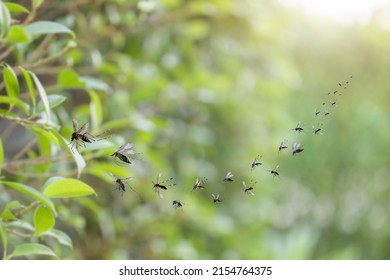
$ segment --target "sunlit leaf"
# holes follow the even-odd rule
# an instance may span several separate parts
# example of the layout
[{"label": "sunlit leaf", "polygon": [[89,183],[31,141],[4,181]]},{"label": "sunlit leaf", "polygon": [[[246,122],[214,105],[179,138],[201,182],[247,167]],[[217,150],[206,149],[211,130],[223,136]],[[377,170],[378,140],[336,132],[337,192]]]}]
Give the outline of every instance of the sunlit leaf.
[{"label": "sunlit leaf", "polygon": [[25,80],[28,90],[32,103],[32,112],[30,113],[34,114],[35,112],[36,102],[35,91],[32,79],[30,73],[22,67],[20,65],[19,67],[20,69],[25,79]]},{"label": "sunlit leaf", "polygon": [[3,77],[7,95],[11,97],[19,97],[20,91],[19,84],[15,73],[12,68],[7,65],[6,64],[3,68]]},{"label": "sunlit leaf", "polygon": [[27,195],[39,201],[45,205],[56,215],[56,211],[53,202],[46,196],[40,192],[35,189],[20,183],[5,181],[1,181],[1,183],[16,190],[26,194]]},{"label": "sunlit leaf", "polygon": [[5,4],[0,1],[0,37],[2,37],[6,35],[8,31],[10,24],[11,20],[11,16],[9,11]]},{"label": "sunlit leaf", "polygon": [[51,229],[51,230],[44,233],[44,236],[49,236],[54,238],[61,244],[72,248],[73,246],[72,240],[71,239],[65,232],[55,229]]},{"label": "sunlit leaf", "polygon": [[56,255],[49,247],[36,243],[24,243],[26,244],[21,244],[16,247],[14,251],[10,254],[9,258],[19,257],[33,255],[41,255],[52,256],[56,257]]},{"label": "sunlit leaf", "polygon": [[12,44],[25,43],[29,42],[31,39],[28,33],[24,30],[22,26],[16,25],[15,26],[11,26],[7,34],[7,38],[8,42]]},{"label": "sunlit leaf", "polygon": [[5,5],[11,13],[29,13],[29,10],[24,7],[21,5],[15,3],[11,3],[7,2],[8,3],[4,3]]},{"label": "sunlit leaf", "polygon": [[11,210],[21,208],[19,207],[23,207],[22,206],[19,201],[13,200],[15,201],[11,201],[6,204],[3,211],[1,215],[2,218],[8,220],[17,220],[17,219]]},{"label": "sunlit leaf", "polygon": [[45,195],[51,198],[66,198],[73,197],[86,196],[94,194],[97,195],[93,188],[81,181],[75,179],[67,178],[65,179],[58,180],[47,186],[46,187],[43,192]]},{"label": "sunlit leaf", "polygon": [[73,38],[75,38],[75,34],[69,28],[62,24],[56,22],[48,21],[38,21],[36,22],[35,22],[25,26],[25,30],[30,33],[28,34],[35,35],[49,34],[58,33],[66,33],[70,34]]},{"label": "sunlit leaf", "polygon": [[56,136],[50,131],[48,131],[39,127],[32,127],[32,130],[39,134],[40,135],[45,138],[50,142],[56,145],[57,146],[59,146],[59,142]]},{"label": "sunlit leaf", "polygon": [[35,84],[37,88],[44,106],[47,117],[47,121],[50,122],[51,118],[50,106],[46,92],[41,83],[37,77],[34,73],[30,72],[30,73],[33,78]]},{"label": "sunlit leaf", "polygon": [[[66,99],[66,97],[65,96],[52,94],[53,95],[48,95],[47,98],[49,104],[49,108],[52,109],[58,106],[63,103]],[[42,113],[45,109],[44,103],[42,101],[39,101],[36,107],[36,113]]]},{"label": "sunlit leaf", "polygon": [[18,108],[22,111],[27,115],[28,115],[30,108],[30,106],[26,103],[20,100],[19,98],[15,97],[4,96],[0,96],[0,103],[8,104],[12,107],[16,106]]},{"label": "sunlit leaf", "polygon": [[55,223],[55,219],[52,213],[47,207],[43,206],[40,206],[35,209],[34,216],[34,220],[35,234],[39,236],[40,235],[45,232],[53,228],[53,227]]},{"label": "sunlit leaf", "polygon": [[79,177],[83,169],[85,168],[86,164],[84,159],[83,158],[76,149],[72,149],[71,147],[66,141],[63,137],[63,136],[58,133],[57,131],[53,130],[50,131],[56,136],[60,143],[68,152],[75,160],[77,167],[78,173],[78,177]]}]

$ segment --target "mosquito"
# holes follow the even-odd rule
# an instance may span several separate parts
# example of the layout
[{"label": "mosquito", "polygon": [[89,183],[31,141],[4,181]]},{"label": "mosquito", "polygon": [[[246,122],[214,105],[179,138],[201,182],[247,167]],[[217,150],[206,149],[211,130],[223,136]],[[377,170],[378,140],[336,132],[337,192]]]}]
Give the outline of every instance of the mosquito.
[{"label": "mosquito", "polygon": [[254,158],[251,165],[252,170],[257,166],[259,166],[263,164],[258,160],[262,157],[260,156],[258,156]]},{"label": "mosquito", "polygon": [[316,110],[315,112],[315,116],[318,116],[321,112],[322,111]]},{"label": "mosquito", "polygon": [[316,127],[313,126],[313,130],[316,135],[323,135],[322,128],[322,124],[318,124],[320,125],[316,125],[318,126]]},{"label": "mosquito", "polygon": [[197,178],[194,186],[193,187],[193,191],[197,189],[205,189],[205,186],[203,185],[206,180],[207,182],[207,179],[203,178],[205,179],[201,180],[198,178]]},{"label": "mosquito", "polygon": [[299,133],[303,131],[304,131],[304,129],[300,124],[300,123],[299,121],[296,127],[291,130],[293,130],[297,131]]},{"label": "mosquito", "polygon": [[232,182],[235,181],[231,178],[235,175],[231,174],[233,173],[229,171],[225,176],[223,180],[228,182]]},{"label": "mosquito", "polygon": [[214,204],[219,203],[221,202],[220,195],[218,194],[214,195],[216,194],[212,194],[213,200],[213,202]]},{"label": "mosquito", "polygon": [[279,176],[280,175],[278,171],[276,170],[280,167],[279,166],[278,164],[274,169],[270,170],[268,170],[272,176],[273,174],[274,178],[275,176]]},{"label": "mosquito", "polygon": [[142,196],[137,192],[132,188],[132,187],[128,185],[127,181],[133,180],[134,179],[133,177],[121,178],[116,177],[114,174],[110,173],[111,177],[113,177],[115,181],[116,187],[117,190],[121,192],[123,197],[123,193],[126,192],[126,186],[128,187],[139,196]]},{"label": "mosquito", "polygon": [[304,149],[301,148],[301,144],[296,142],[294,144],[293,142],[292,149],[292,155],[295,155],[302,152]]},{"label": "mosquito", "polygon": [[78,150],[79,146],[84,145],[85,148],[85,143],[92,143],[93,140],[94,142],[94,136],[91,135],[87,133],[89,126],[88,122],[83,125],[78,130],[78,123],[76,119],[72,119],[73,125],[73,132],[71,136],[71,141],[70,143],[72,144],[71,148],[72,150],[74,146],[76,143],[76,150]]},{"label": "mosquito", "polygon": [[327,110],[325,111],[324,112],[324,116],[327,116],[331,113]]},{"label": "mosquito", "polygon": [[156,182],[151,182],[153,183],[153,187],[152,188],[158,195],[162,200],[163,196],[162,190],[167,190],[167,187],[170,186],[176,185],[175,183],[168,185],[166,184],[174,178],[167,179],[169,180],[161,181],[162,173],[159,173],[157,177]]},{"label": "mosquito", "polygon": [[251,185],[254,185],[255,183],[253,184],[251,183],[250,187],[249,185],[248,187],[245,181],[243,181],[243,185],[244,187],[243,189],[245,194],[250,195],[254,195],[254,193],[252,192],[254,188]]},{"label": "mosquito", "polygon": [[335,105],[336,107],[336,101],[330,101],[330,105],[334,107]]},{"label": "mosquito", "polygon": [[183,206],[182,202],[181,202],[177,200],[173,200],[172,205],[173,208],[177,209],[183,207]]},{"label": "mosquito", "polygon": [[283,151],[283,150],[288,148],[286,145],[288,141],[287,140],[283,140],[280,144],[278,148],[279,153],[280,152]]},{"label": "mosquito", "polygon": [[113,155],[115,160],[117,158],[123,162],[130,164],[131,164],[131,161],[130,161],[128,156],[131,155],[135,155],[136,153],[133,149],[133,144],[131,143],[127,143],[123,145],[118,149],[118,150],[111,155],[112,157]]}]

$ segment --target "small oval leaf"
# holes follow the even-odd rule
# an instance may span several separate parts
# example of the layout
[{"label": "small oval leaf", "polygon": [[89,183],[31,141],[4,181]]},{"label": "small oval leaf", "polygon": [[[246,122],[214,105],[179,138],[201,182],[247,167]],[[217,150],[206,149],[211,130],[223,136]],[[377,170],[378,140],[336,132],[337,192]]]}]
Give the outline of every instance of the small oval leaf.
[{"label": "small oval leaf", "polygon": [[29,72],[23,68],[24,67],[19,66],[20,69],[23,74],[28,90],[30,97],[32,101],[32,114],[36,113],[35,112],[36,101],[35,92],[34,86]]},{"label": "small oval leaf", "polygon": [[50,106],[46,92],[41,83],[37,77],[34,73],[30,72],[30,74],[32,77],[40,95],[41,99],[47,115],[47,121],[50,122],[51,122]]},{"label": "small oval leaf", "polygon": [[37,207],[34,213],[34,222],[35,232],[37,236],[38,236],[47,231],[53,228],[53,227],[55,223],[55,219],[52,213],[47,207],[43,206],[38,206],[40,207]]},{"label": "small oval leaf", "polygon": [[[66,98],[65,96],[52,94],[53,95],[48,95],[47,97],[49,105],[49,108],[52,109],[58,106],[66,100]],[[42,113],[45,109],[45,108],[43,103],[42,100],[38,102],[36,109],[36,113]]]},{"label": "small oval leaf", "polygon": [[71,238],[64,232],[56,229],[52,229],[49,231],[45,232],[44,236],[49,236],[54,238],[61,244],[68,247],[72,248],[73,246]]},{"label": "small oval leaf", "polygon": [[25,26],[25,29],[29,34],[34,35],[48,34],[57,33],[66,33],[70,34],[73,38],[75,38],[75,34],[67,27],[66,26],[56,22],[48,21],[38,21]]},{"label": "small oval leaf", "polygon": [[12,3],[4,3],[5,5],[11,13],[27,13],[28,15],[29,11],[30,10],[28,10],[24,7],[18,4]]},{"label": "small oval leaf", "polygon": [[11,97],[19,97],[20,90],[18,81],[15,73],[12,68],[7,65],[4,65],[3,70],[3,77],[5,85],[7,95]]},{"label": "small oval leaf", "polygon": [[30,41],[31,39],[30,35],[26,32],[22,26],[16,25],[15,26],[11,26],[11,27],[8,32],[6,38],[9,43],[13,44],[26,43]]},{"label": "small oval leaf", "polygon": [[0,96],[0,103],[2,103],[9,104],[11,108],[14,106],[18,107],[21,110],[27,115],[28,115],[30,108],[30,106],[26,103],[20,100],[19,98],[15,97],[4,96]]},{"label": "small oval leaf", "polygon": [[75,197],[86,196],[94,194],[97,195],[93,188],[83,182],[79,180],[67,178],[68,179],[64,179],[58,180],[47,186],[43,192],[47,196],[51,198],[64,198]]},{"label": "small oval leaf", "polygon": [[31,197],[41,202],[45,205],[56,215],[56,211],[53,202],[46,196],[40,192],[35,189],[20,183],[18,183],[7,181],[1,181],[1,183],[16,190],[26,194]]},{"label": "small oval leaf", "polygon": [[16,247],[9,257],[11,258],[14,257],[18,257],[32,255],[40,255],[55,256],[56,258],[56,255],[51,249],[46,246],[36,243],[24,243],[26,244],[21,244]]}]

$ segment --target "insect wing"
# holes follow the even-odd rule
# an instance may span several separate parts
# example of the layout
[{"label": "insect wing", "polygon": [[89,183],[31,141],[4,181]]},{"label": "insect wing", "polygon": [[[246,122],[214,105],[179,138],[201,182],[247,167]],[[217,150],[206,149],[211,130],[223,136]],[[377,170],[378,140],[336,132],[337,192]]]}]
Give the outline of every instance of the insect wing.
[{"label": "insect wing", "polygon": [[72,119],[73,125],[73,131],[76,132],[77,132],[78,128],[78,123],[76,119]]},{"label": "insect wing", "polygon": [[121,153],[121,154],[125,153],[125,152],[133,147],[134,146],[130,143],[127,143],[121,146],[120,147],[117,151],[117,153]]},{"label": "insect wing", "polygon": [[86,132],[87,131],[89,127],[89,123],[88,122],[84,124],[77,132],[78,134],[82,134]]}]

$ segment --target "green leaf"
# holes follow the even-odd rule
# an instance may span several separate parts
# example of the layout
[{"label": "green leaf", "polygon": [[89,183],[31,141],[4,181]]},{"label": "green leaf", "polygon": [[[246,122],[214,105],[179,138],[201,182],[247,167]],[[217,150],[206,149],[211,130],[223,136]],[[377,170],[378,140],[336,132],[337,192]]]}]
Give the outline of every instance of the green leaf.
[{"label": "green leaf", "polygon": [[101,123],[103,118],[103,111],[101,101],[99,96],[95,91],[91,90],[88,91],[91,100],[90,105],[91,118],[92,122],[95,126],[100,126]]},{"label": "green leaf", "polygon": [[80,81],[84,82],[87,89],[92,89],[106,91],[106,92],[110,90],[110,88],[108,84],[100,80],[93,77],[87,76],[81,76],[83,77],[79,77]]},{"label": "green leaf", "polygon": [[55,253],[49,248],[46,246],[36,243],[24,243],[26,244],[21,244],[16,247],[14,251],[10,254],[9,258],[25,256],[32,255],[41,255],[54,256],[56,257]]},{"label": "green leaf", "polygon": [[33,84],[30,73],[26,70],[23,67],[19,66],[20,69],[23,74],[28,90],[32,103],[32,114],[35,114],[36,101],[34,85]]},{"label": "green leaf", "polygon": [[19,85],[16,74],[14,72],[12,68],[7,65],[4,65],[3,70],[3,77],[7,94],[8,96],[13,97],[19,97],[20,92]]},{"label": "green leaf", "polygon": [[85,82],[81,80],[76,72],[70,69],[64,69],[59,73],[57,82],[58,86],[66,88],[85,88],[86,84]]},{"label": "green leaf", "polygon": [[41,99],[42,102],[46,112],[48,122],[51,122],[51,117],[50,106],[46,92],[41,83],[37,77],[34,73],[30,72],[30,74],[32,77],[40,95]]},{"label": "green leaf", "polygon": [[59,146],[59,142],[56,136],[53,135],[51,131],[48,131],[42,128],[38,127],[32,127],[32,130],[39,134],[40,135],[45,138],[50,142],[56,145],[57,146]]},{"label": "green leaf", "polygon": [[44,189],[43,193],[47,196],[51,198],[66,198],[73,197],[86,196],[94,194],[97,195],[93,188],[81,181],[74,179],[68,178],[64,179],[58,180],[50,184]]},{"label": "green leaf", "polygon": [[8,31],[10,24],[11,20],[11,16],[9,11],[7,7],[0,0],[0,37],[2,37],[6,35]]},{"label": "green leaf", "polygon": [[54,214],[55,215],[57,215],[56,212],[53,202],[46,196],[40,192],[35,189],[20,183],[18,183],[7,181],[1,181],[1,183],[16,190],[26,194],[27,195],[39,201],[48,207]]},{"label": "green leaf", "polygon": [[67,27],[66,26],[56,22],[46,21],[38,21],[25,26],[25,30],[31,35],[54,34],[52,33],[66,33],[70,34],[73,38],[75,38],[75,34]]},{"label": "green leaf", "polygon": [[30,108],[30,106],[26,103],[20,100],[19,98],[15,97],[4,96],[0,96],[0,104],[2,103],[9,104],[11,108],[14,106],[18,107],[21,110],[27,115],[28,115]]},{"label": "green leaf", "polygon": [[44,236],[49,236],[55,238],[61,244],[72,248],[73,246],[71,238],[64,232],[56,229],[51,229],[51,230],[44,233]]},{"label": "green leaf", "polygon": [[12,3],[4,3],[5,5],[11,13],[27,13],[28,15],[29,11],[29,10],[22,6],[18,4]]},{"label": "green leaf", "polygon": [[35,234],[38,236],[47,231],[53,228],[53,227],[55,223],[55,219],[52,213],[47,207],[43,206],[39,206],[35,211],[34,214],[34,218]]},{"label": "green leaf", "polygon": [[13,44],[24,43],[31,41],[31,38],[29,34],[25,31],[23,27],[18,25],[14,25],[13,27],[12,25],[8,32],[6,38],[7,39],[9,43]]},{"label": "green leaf", "polygon": [[19,201],[13,200],[15,201],[8,202],[4,208],[4,209],[1,215],[1,218],[8,220],[17,220],[17,219],[14,215],[11,210],[16,209],[23,207],[20,203]]},{"label": "green leaf", "polygon": [[[49,108],[52,109],[58,106],[66,100],[66,98],[65,96],[52,94],[53,95],[48,95],[47,98],[49,104]],[[36,108],[36,113],[42,113],[45,109],[44,104],[41,99],[40,103],[39,101]]]},{"label": "green leaf", "polygon": [[7,241],[7,234],[6,229],[4,224],[0,219],[0,234],[1,240],[3,247],[3,254],[4,258],[6,257]]},{"label": "green leaf", "polygon": [[3,148],[2,139],[0,139],[0,175],[1,173],[2,167],[4,159],[4,153]]},{"label": "green leaf", "polygon": [[51,130],[52,134],[56,136],[60,143],[68,152],[74,159],[76,163],[78,171],[78,177],[80,177],[82,170],[85,168],[86,164],[83,158],[76,149],[71,149],[67,142],[63,137],[63,136],[59,134],[60,133],[55,130]]}]

